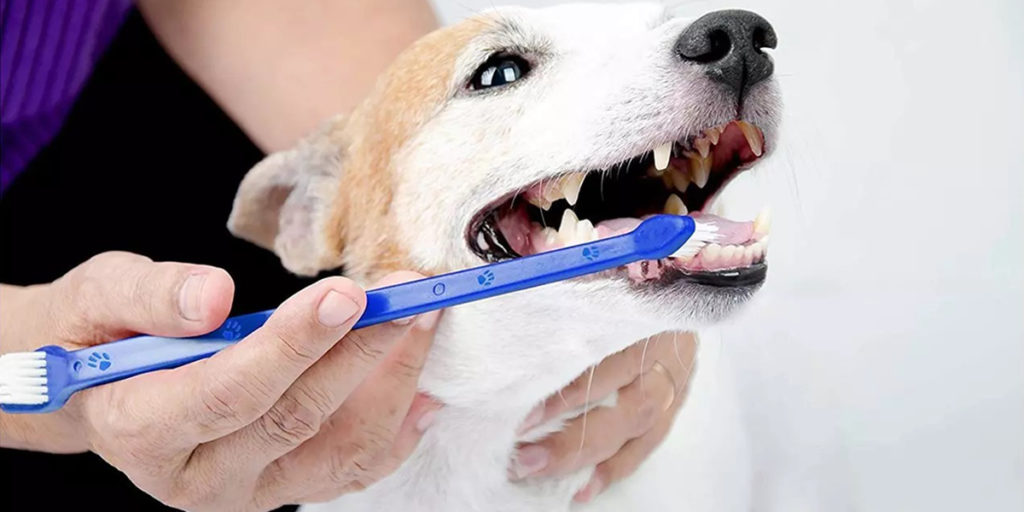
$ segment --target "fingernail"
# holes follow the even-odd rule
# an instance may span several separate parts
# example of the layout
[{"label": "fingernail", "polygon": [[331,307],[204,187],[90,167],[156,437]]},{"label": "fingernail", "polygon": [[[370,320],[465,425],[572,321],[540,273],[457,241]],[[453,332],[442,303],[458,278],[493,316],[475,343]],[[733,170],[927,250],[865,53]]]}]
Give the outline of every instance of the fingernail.
[{"label": "fingernail", "polygon": [[593,475],[591,479],[586,486],[575,494],[573,500],[580,503],[587,503],[603,490],[603,482],[597,475]]},{"label": "fingernail", "polygon": [[528,445],[519,449],[516,458],[514,466],[514,475],[517,479],[521,479],[538,472],[545,468],[548,464],[549,460],[549,454],[547,449],[543,447],[535,445]]},{"label": "fingernail", "polygon": [[334,328],[343,324],[354,316],[358,310],[358,305],[352,300],[338,291],[332,289],[323,297],[319,305],[317,314],[319,322],[325,327]]},{"label": "fingernail", "polygon": [[431,330],[436,326],[441,314],[441,310],[435,310],[424,313],[416,317],[415,327],[420,330],[427,331]]},{"label": "fingernail", "polygon": [[179,292],[179,309],[182,316],[186,319],[192,321],[198,321],[202,319],[201,302],[203,285],[207,277],[207,273],[203,272],[190,274],[184,282]]},{"label": "fingernail", "polygon": [[545,405],[546,404],[542,403],[532,409],[523,422],[517,431],[517,434],[522,434],[527,432],[538,425],[542,420],[544,415]]},{"label": "fingernail", "polygon": [[433,423],[435,421],[437,410],[429,410],[420,417],[416,424],[416,429],[421,433],[425,432]]},{"label": "fingernail", "polygon": [[404,326],[409,324],[417,317],[413,316],[405,317],[395,319],[391,321],[392,324],[400,326]]}]

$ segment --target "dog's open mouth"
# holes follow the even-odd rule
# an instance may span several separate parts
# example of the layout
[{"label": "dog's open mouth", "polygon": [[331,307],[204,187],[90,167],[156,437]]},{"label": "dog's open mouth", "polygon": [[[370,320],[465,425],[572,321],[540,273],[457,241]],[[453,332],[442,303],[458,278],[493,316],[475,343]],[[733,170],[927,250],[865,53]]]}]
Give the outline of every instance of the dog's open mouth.
[{"label": "dog's open mouth", "polygon": [[760,129],[743,121],[733,121],[675,142],[670,142],[607,169],[564,174],[532,184],[523,191],[498,201],[476,215],[467,233],[470,249],[486,261],[496,261],[534,254],[630,232],[647,216],[663,213],[693,216],[698,222],[717,226],[719,238],[716,243],[705,246],[695,256],[636,262],[625,267],[626,274],[635,282],[684,279],[714,286],[742,286],[760,283],[766,275],[765,257],[768,240],[769,220],[765,211],[754,221],[737,222],[704,212],[728,183],[760,158],[764,151],[764,138]]}]

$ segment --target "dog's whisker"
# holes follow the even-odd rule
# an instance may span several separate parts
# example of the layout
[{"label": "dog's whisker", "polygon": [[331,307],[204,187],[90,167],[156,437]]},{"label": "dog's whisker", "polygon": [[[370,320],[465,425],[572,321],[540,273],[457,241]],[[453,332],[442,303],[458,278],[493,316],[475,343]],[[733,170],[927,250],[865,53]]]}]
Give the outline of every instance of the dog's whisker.
[{"label": "dog's whisker", "polygon": [[642,394],[646,394],[645,381],[643,368],[645,367],[645,363],[646,353],[651,340],[650,336],[645,339],[640,362],[640,382],[641,390]]},{"label": "dog's whisker", "polygon": [[590,401],[591,389],[593,382],[593,378],[596,371],[596,365],[590,367],[586,392],[585,395],[585,401],[581,427],[581,432],[579,445],[576,453],[576,457],[580,456],[584,447],[587,429],[587,421],[590,408]]}]

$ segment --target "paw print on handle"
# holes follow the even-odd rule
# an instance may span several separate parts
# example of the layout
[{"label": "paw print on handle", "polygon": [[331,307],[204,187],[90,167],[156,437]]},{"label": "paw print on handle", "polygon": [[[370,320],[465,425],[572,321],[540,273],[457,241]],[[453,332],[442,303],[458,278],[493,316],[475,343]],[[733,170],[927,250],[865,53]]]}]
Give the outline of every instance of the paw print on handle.
[{"label": "paw print on handle", "polygon": [[227,340],[231,341],[235,340],[239,338],[241,333],[241,325],[238,321],[234,320],[229,320],[224,326],[222,330],[222,336]]},{"label": "paw print on handle", "polygon": [[593,246],[591,247],[587,247],[583,249],[582,253],[583,257],[589,261],[592,261],[596,259],[600,256],[600,252],[597,246]]},{"label": "paw print on handle", "polygon": [[492,271],[486,270],[476,277],[478,282],[481,286],[490,286],[493,282],[495,277]]},{"label": "paw print on handle", "polygon": [[87,366],[94,368],[97,368],[101,371],[106,371],[112,364],[109,354],[102,352],[92,352],[88,358]]}]

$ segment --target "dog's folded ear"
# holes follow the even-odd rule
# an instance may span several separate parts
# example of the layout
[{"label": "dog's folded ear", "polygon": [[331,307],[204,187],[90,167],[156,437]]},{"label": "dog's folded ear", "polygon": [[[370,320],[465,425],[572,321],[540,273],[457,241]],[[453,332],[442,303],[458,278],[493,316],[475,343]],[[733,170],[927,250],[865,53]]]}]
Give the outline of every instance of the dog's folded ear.
[{"label": "dog's folded ear", "polygon": [[341,119],[335,118],[326,122],[322,128],[299,143],[295,148],[271,154],[249,171],[240,184],[228,222],[228,228],[233,235],[274,251],[288,270],[300,275],[310,276],[341,265],[341,241],[333,209],[337,205],[343,162],[343,147],[333,136],[342,124]]}]

